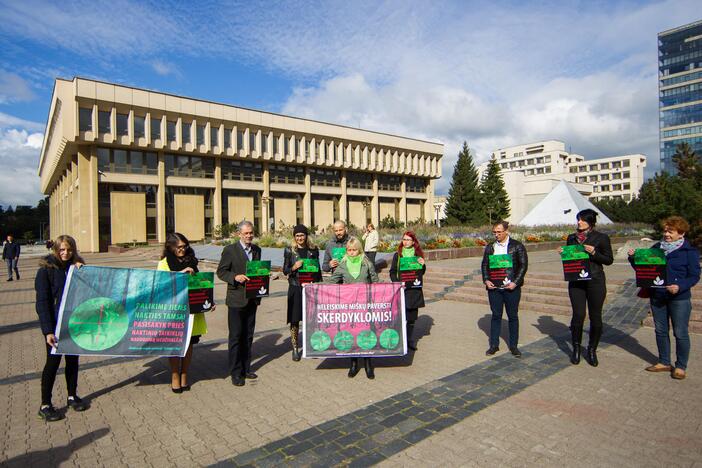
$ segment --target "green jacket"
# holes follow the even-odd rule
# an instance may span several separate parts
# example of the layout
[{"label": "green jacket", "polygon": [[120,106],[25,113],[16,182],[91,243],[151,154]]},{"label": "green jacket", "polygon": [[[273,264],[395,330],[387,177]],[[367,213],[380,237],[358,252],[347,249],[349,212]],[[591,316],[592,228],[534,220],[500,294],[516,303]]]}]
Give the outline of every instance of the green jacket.
[{"label": "green jacket", "polygon": [[353,278],[348,271],[346,264],[346,258],[343,259],[337,268],[335,268],[331,276],[326,279],[325,283],[339,284],[362,283],[375,283],[379,282],[379,278],[373,266],[367,258],[362,252],[361,255],[363,256],[360,273],[358,278]]}]

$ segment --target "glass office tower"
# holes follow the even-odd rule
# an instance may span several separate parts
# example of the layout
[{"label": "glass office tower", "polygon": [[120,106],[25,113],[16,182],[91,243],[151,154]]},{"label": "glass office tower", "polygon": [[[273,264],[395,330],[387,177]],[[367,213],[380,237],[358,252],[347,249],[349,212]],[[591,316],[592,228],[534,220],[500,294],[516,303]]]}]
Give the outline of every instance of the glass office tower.
[{"label": "glass office tower", "polygon": [[698,155],[702,155],[702,20],[663,32],[658,34],[659,66],[660,154],[662,171],[675,173],[672,158],[678,144],[686,141]]}]

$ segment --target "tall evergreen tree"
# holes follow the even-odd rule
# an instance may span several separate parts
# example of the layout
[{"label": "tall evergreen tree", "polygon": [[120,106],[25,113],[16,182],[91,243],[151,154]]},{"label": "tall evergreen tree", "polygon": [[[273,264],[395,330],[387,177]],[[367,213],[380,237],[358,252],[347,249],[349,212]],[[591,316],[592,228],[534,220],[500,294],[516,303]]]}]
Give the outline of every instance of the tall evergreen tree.
[{"label": "tall evergreen tree", "polygon": [[464,141],[462,148],[458,155],[458,159],[454,169],[451,185],[447,199],[446,207],[447,223],[456,225],[459,224],[464,224],[476,226],[483,224],[487,221],[484,210],[483,198],[479,188],[478,177],[477,171],[470,151],[466,142]]},{"label": "tall evergreen tree", "polygon": [[490,223],[497,221],[506,219],[510,214],[510,202],[501,173],[500,168],[495,159],[491,159],[489,163],[480,187],[481,192],[483,196],[485,209],[487,215]]},{"label": "tall evergreen tree", "polygon": [[702,179],[702,174],[700,160],[696,153],[687,142],[682,142],[676,146],[676,151],[672,158],[673,163],[674,163],[680,177],[684,179],[690,179],[698,181]]}]

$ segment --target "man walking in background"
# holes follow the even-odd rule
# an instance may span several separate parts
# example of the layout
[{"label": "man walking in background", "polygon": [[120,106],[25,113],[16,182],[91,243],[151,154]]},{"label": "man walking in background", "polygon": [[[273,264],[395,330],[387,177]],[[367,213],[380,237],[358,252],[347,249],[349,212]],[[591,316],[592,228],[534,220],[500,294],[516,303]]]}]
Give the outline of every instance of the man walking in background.
[{"label": "man walking in background", "polygon": [[8,270],[8,277],[7,281],[13,281],[12,272],[15,272],[18,281],[20,278],[18,267],[18,262],[20,254],[20,247],[19,243],[15,242],[12,234],[9,234],[3,248],[2,258],[6,261]]}]

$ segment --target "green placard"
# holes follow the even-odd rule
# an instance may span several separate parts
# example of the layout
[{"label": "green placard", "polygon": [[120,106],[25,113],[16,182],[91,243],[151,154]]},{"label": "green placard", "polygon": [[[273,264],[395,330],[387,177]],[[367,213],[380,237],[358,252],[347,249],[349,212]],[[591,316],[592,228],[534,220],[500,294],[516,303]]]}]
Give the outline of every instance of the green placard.
[{"label": "green placard", "polygon": [[188,290],[199,289],[210,289],[214,287],[214,272],[200,272],[192,275],[188,275]]},{"label": "green placard", "polygon": [[512,268],[513,264],[511,255],[507,254],[500,254],[498,255],[490,255],[488,259],[489,261],[489,269],[495,269]]},{"label": "green placard", "polygon": [[248,261],[246,265],[246,277],[257,276],[270,276],[271,262],[270,260],[264,261],[258,260],[260,261]]},{"label": "green placard", "polygon": [[665,254],[663,250],[659,248],[650,248],[648,249],[636,249],[634,255],[634,264],[639,265],[666,265],[666,259]]},{"label": "green placard", "polygon": [[320,271],[320,267],[319,260],[315,258],[306,258],[304,259],[300,259],[303,263],[302,267],[297,271],[305,273],[316,273]]},{"label": "green placard", "polygon": [[332,258],[338,260],[336,261],[340,261],[345,255],[346,253],[346,248],[344,247],[338,247],[332,249]]},{"label": "green placard", "polygon": [[422,265],[418,261],[419,257],[415,256],[410,257],[400,257],[399,262],[399,270],[403,271],[422,270]]},{"label": "green placard", "polygon": [[589,259],[589,254],[585,251],[585,247],[579,243],[575,245],[567,245],[562,247],[562,251],[561,256],[562,261],[576,260],[585,259]]}]

